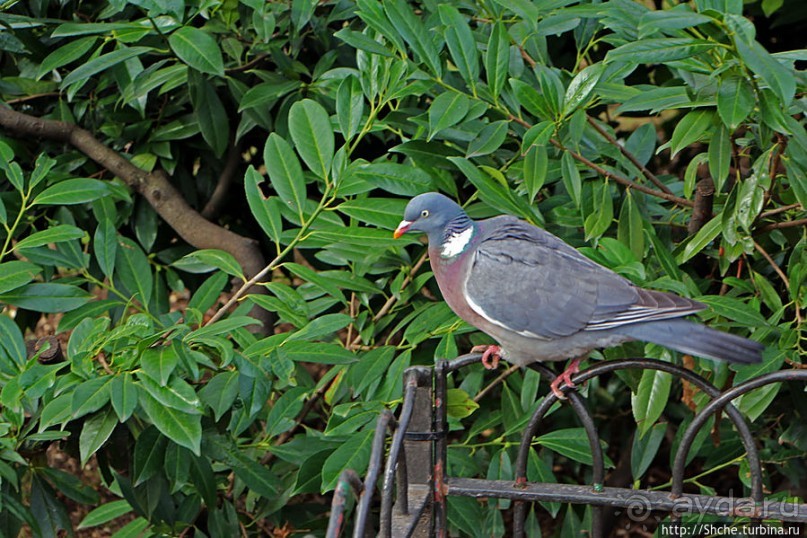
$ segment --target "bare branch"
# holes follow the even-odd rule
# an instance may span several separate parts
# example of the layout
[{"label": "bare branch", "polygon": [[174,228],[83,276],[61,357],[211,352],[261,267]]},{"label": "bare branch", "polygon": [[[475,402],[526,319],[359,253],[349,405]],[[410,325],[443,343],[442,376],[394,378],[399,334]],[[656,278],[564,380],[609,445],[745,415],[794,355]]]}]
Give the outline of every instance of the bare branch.
[{"label": "bare branch", "polygon": [[[264,266],[264,258],[256,241],[234,233],[205,219],[189,205],[179,192],[168,180],[165,174],[160,171],[150,173],[136,166],[120,154],[104,145],[88,131],[76,125],[58,121],[39,118],[25,114],[0,106],[0,126],[19,136],[36,137],[69,143],[104,168],[110,171],[147,200],[162,219],[166,221],[180,237],[195,248],[204,249],[219,249],[232,254],[239,263],[248,277],[259,273]],[[251,313],[264,323],[264,330],[270,331],[273,317],[269,313],[261,309]],[[254,293],[264,293],[263,288],[256,287]]]}]

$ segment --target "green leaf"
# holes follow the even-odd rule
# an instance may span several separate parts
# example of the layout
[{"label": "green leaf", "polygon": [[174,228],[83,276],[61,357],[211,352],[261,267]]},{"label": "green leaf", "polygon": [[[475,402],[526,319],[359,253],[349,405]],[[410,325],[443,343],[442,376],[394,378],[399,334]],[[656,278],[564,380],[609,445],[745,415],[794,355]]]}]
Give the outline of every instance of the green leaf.
[{"label": "green leaf", "polygon": [[216,41],[209,33],[194,27],[183,27],[173,32],[169,37],[169,44],[176,55],[185,63],[191,67],[203,73],[220,76],[224,76],[224,68],[222,54]]},{"label": "green leaf", "polygon": [[348,364],[358,361],[358,357],[350,351],[337,344],[323,343],[314,343],[303,341],[291,341],[278,348],[278,353],[283,357],[293,361],[335,365]]},{"label": "green leaf", "polygon": [[570,116],[580,105],[584,105],[589,98],[604,72],[606,67],[605,63],[600,62],[587,66],[574,76],[568,87],[564,98],[563,113],[564,117]]},{"label": "green leaf", "polygon": [[744,37],[744,33],[731,23],[730,26],[734,26],[735,34],[734,42],[741,59],[752,72],[760,77],[775,94],[786,109],[794,98],[796,87],[796,78],[794,73],[776,60],[764,47],[751,37]]},{"label": "green leaf", "polygon": [[16,245],[16,249],[22,249],[31,248],[83,238],[85,233],[82,229],[72,225],[63,224],[54,226],[40,232],[36,232],[21,240]]},{"label": "green leaf", "polygon": [[128,502],[124,500],[118,500],[103,504],[92,510],[82,519],[77,528],[82,529],[94,527],[108,522],[133,511]]},{"label": "green leaf", "polygon": [[717,99],[717,110],[723,122],[729,129],[734,130],[746,119],[753,109],[755,102],[754,92],[750,82],[743,78],[735,77],[722,79],[718,90]]},{"label": "green leaf", "polygon": [[642,436],[638,435],[634,436],[631,454],[631,467],[632,475],[634,480],[640,480],[653,461],[664,438],[667,428],[667,423],[659,423],[652,426],[646,435]]},{"label": "green leaf", "polygon": [[78,82],[82,84],[89,80],[98,73],[108,70],[133,58],[154,50],[149,47],[121,47],[121,48],[93,59],[81,65],[66,76],[62,81],[60,86],[63,90],[72,84]]},{"label": "green leaf", "polygon": [[286,341],[287,342],[298,340],[306,340],[313,341],[333,334],[349,325],[354,320],[346,314],[334,313],[336,314],[327,314],[317,317],[299,330],[291,334]]},{"label": "green leaf", "polygon": [[0,294],[11,291],[31,282],[42,270],[40,267],[31,263],[20,261],[8,261],[10,262],[0,263]]},{"label": "green leaf", "polygon": [[631,190],[626,190],[625,196],[620,211],[617,234],[619,241],[629,247],[637,259],[640,260],[644,257],[644,239],[643,220],[638,206]]},{"label": "green leaf", "polygon": [[708,16],[693,12],[691,8],[685,4],[681,4],[670,9],[658,10],[645,12],[641,17],[638,29],[639,33],[639,38],[643,39],[661,30],[673,30],[687,28],[707,23],[713,20]]},{"label": "green leaf", "polygon": [[659,64],[675,60],[688,59],[716,47],[717,43],[709,41],[691,38],[654,38],[634,41],[620,46],[608,52],[606,56],[606,62],[621,62]]},{"label": "green leaf", "polygon": [[447,398],[446,411],[448,416],[453,418],[460,419],[470,416],[479,408],[479,404],[472,399],[467,392],[461,389],[448,389],[447,394]]},{"label": "green leaf", "polygon": [[556,430],[538,437],[534,440],[539,444],[571,459],[588,465],[592,465],[592,459],[591,450],[587,436],[583,428],[569,428]]},{"label": "green leaf", "polygon": [[440,3],[438,7],[439,16],[445,28],[445,39],[453,62],[467,84],[474,89],[479,76],[479,57],[476,42],[467,21],[452,4]]},{"label": "green leaf", "polygon": [[216,156],[223,155],[229,143],[229,124],[227,112],[213,85],[207,79],[192,70],[189,74],[189,89],[195,115],[201,132],[204,139],[213,150]]},{"label": "green leaf", "polygon": [[433,75],[440,79],[442,75],[442,64],[438,49],[435,45],[431,35],[427,30],[426,25],[414,13],[408,4],[403,0],[384,0],[383,6],[391,23],[419,58],[429,68]]},{"label": "green leaf", "polygon": [[266,421],[266,435],[271,438],[281,434],[294,427],[296,420],[298,414],[302,408],[304,399],[308,391],[300,386],[287,391],[273,404]]},{"label": "green leaf", "polygon": [[109,194],[107,183],[99,180],[87,178],[77,178],[61,181],[47,188],[36,197],[32,203],[38,205],[69,205],[91,202]]},{"label": "green leaf", "polygon": [[637,391],[631,398],[633,414],[637,424],[639,437],[642,437],[652,428],[663,412],[669,398],[672,379],[669,373],[653,370],[644,370]]},{"label": "green leaf", "polygon": [[466,115],[470,107],[470,100],[461,93],[451,91],[447,91],[437,96],[430,106],[428,114],[429,118],[429,140],[435,135],[444,129],[451,127],[459,123]]},{"label": "green leaf", "polygon": [[42,313],[63,313],[78,308],[91,300],[93,296],[77,286],[55,283],[32,283],[13,291],[0,294],[0,302]]},{"label": "green leaf", "polygon": [[346,469],[352,469],[360,475],[364,474],[369,461],[374,430],[369,429],[353,434],[326,459],[322,468],[322,493],[328,492],[334,488],[342,471]]},{"label": "green leaf", "polygon": [[118,244],[117,231],[113,222],[108,219],[103,219],[99,223],[94,235],[93,244],[96,260],[104,275],[111,279],[114,272]]},{"label": "green leaf", "polygon": [[68,64],[82,57],[97,41],[97,37],[92,36],[70,41],[52,52],[42,60],[36,78],[40,79],[45,75],[58,68]]},{"label": "green leaf", "polygon": [[724,182],[728,176],[731,162],[732,152],[732,145],[730,133],[726,127],[722,125],[714,131],[708,149],[708,157],[709,171],[715,185],[715,191],[719,193],[722,189]]},{"label": "green leaf", "polygon": [[488,86],[495,102],[497,102],[508,76],[509,60],[509,36],[503,23],[498,22],[494,24],[488,43],[485,59],[486,78]]},{"label": "green leaf", "polygon": [[546,146],[550,140],[555,131],[555,126],[553,122],[547,121],[543,121],[529,128],[524,135],[522,141],[522,154],[526,155],[529,149],[533,146]]},{"label": "green leaf", "polygon": [[185,256],[184,259],[191,259],[202,264],[214,267],[223,271],[229,275],[237,277],[243,281],[247,280],[244,275],[240,265],[233,255],[222,250],[216,249],[201,249],[193,252]]},{"label": "green leaf", "polygon": [[503,143],[507,135],[509,122],[505,120],[494,122],[484,127],[477,137],[472,140],[468,147],[466,158],[470,158],[489,154],[497,150]]},{"label": "green leaf", "polygon": [[298,152],[311,171],[320,178],[325,179],[329,177],[330,170],[334,155],[334,140],[333,131],[327,111],[318,102],[308,99],[304,99],[293,104],[289,111],[289,131]]},{"label": "green leaf", "polygon": [[386,198],[373,198],[349,200],[339,205],[336,209],[340,212],[363,223],[391,230],[395,229],[402,217],[406,204],[405,200]]},{"label": "green leaf", "polygon": [[0,353],[0,356],[5,355],[10,360],[11,364],[8,373],[13,373],[20,369],[25,365],[27,358],[27,353],[25,344],[22,333],[16,323],[6,314],[0,314],[0,346],[6,353]]},{"label": "green leaf", "polygon": [[340,85],[337,91],[336,104],[336,114],[342,134],[346,141],[350,141],[358,132],[363,118],[364,110],[364,97],[359,79],[352,75],[345,78]]},{"label": "green leaf", "polygon": [[150,393],[144,391],[140,396],[140,404],[151,422],[158,430],[175,443],[189,449],[198,457],[201,453],[201,437],[202,433],[201,422],[201,415],[189,414],[183,411],[164,405],[152,397]]},{"label": "green leaf", "polygon": [[73,396],[71,405],[73,419],[79,418],[87,414],[97,411],[106,405],[109,401],[110,397],[111,377],[105,376],[80,383],[73,391]]},{"label": "green leaf", "polygon": [[764,317],[760,314],[759,310],[740,300],[732,297],[710,295],[698,297],[697,300],[706,304],[717,314],[734,321],[743,326],[750,327],[766,327],[767,323]]},{"label": "green leaf", "polygon": [[178,363],[179,358],[176,352],[172,346],[159,346],[145,349],[140,357],[140,364],[144,371],[153,379],[158,381],[161,386],[165,386]]},{"label": "green leaf", "polygon": [[534,145],[529,148],[524,158],[523,164],[524,176],[524,186],[526,187],[529,200],[533,201],[545,182],[548,165],[548,153],[545,145]]},{"label": "green leaf", "polygon": [[616,109],[618,113],[649,110],[652,113],[657,113],[664,110],[682,108],[690,108],[695,104],[690,97],[686,86],[673,86],[671,87],[664,87],[654,88],[641,92],[627,100]]},{"label": "green leaf", "polygon": [[582,180],[574,159],[569,152],[564,152],[561,158],[561,163],[562,181],[573,202],[579,207],[580,205],[582,193]]},{"label": "green leaf", "polygon": [[303,83],[293,80],[279,80],[281,81],[263,82],[252,87],[243,94],[239,103],[239,112],[254,108],[262,108],[269,109],[279,99],[289,93],[301,87]]},{"label": "green leaf", "polygon": [[211,378],[199,392],[199,397],[202,402],[213,410],[215,419],[218,422],[223,414],[228,411],[235,401],[239,393],[239,374],[234,371],[225,371],[217,374]]},{"label": "green leaf", "polygon": [[155,426],[150,426],[140,433],[135,444],[134,450],[132,480],[135,487],[147,481],[163,469],[166,449],[168,442],[167,438],[160,433]]},{"label": "green leaf", "polygon": [[116,261],[117,271],[117,276],[133,297],[137,295],[139,300],[143,305],[147,305],[151,299],[153,287],[153,277],[148,260],[139,246],[133,241],[124,237],[119,237]]},{"label": "green leaf", "polygon": [[119,421],[122,423],[129,419],[136,409],[138,401],[137,389],[131,373],[126,373],[115,376],[112,380],[110,386],[111,400],[112,406],[117,414]]},{"label": "green leaf", "polygon": [[548,120],[555,118],[552,109],[545,96],[540,93],[532,86],[518,79],[510,78],[510,84],[520,105],[526,109],[531,114],[542,121],[543,129],[547,129],[550,125],[554,132],[554,123]]},{"label": "green leaf", "polygon": [[363,33],[351,30],[347,28],[343,28],[332,35],[340,39],[352,47],[359,50],[386,57],[392,57],[393,53],[382,44]]},{"label": "green leaf", "polygon": [[264,198],[259,186],[263,179],[261,175],[250,165],[245,176],[245,186],[248,204],[253,215],[262,229],[273,242],[279,244],[281,240],[281,235],[283,230],[282,225],[280,198],[276,197]]},{"label": "green leaf", "polygon": [[372,163],[357,169],[354,174],[372,184],[374,188],[378,188],[393,194],[404,196],[413,196],[433,189],[433,181],[430,175],[422,169],[391,162],[385,163]]},{"label": "green leaf", "polygon": [[84,422],[79,440],[79,448],[82,467],[86,465],[90,457],[108,440],[118,423],[118,419],[113,409],[109,406],[107,409],[97,414]]},{"label": "green leaf", "polygon": [[281,201],[298,214],[302,220],[306,199],[306,188],[302,168],[290,145],[281,137],[274,132],[268,136],[264,149],[264,160],[270,181]]},{"label": "green leaf", "polygon": [[613,216],[613,201],[607,181],[606,183],[596,186],[595,191],[597,210],[586,217],[584,224],[585,232],[586,230],[585,240],[589,241],[594,238],[598,238],[604,234],[612,224]]},{"label": "green leaf", "polygon": [[689,260],[709,245],[720,233],[722,229],[722,219],[716,217],[707,222],[689,242],[685,245],[684,250],[680,252],[676,258],[676,262],[680,265]]},{"label": "green leaf", "polygon": [[140,386],[143,390],[139,390],[138,399],[142,402],[144,395],[149,395],[164,407],[168,407],[184,413],[188,415],[196,415],[202,413],[202,407],[197,395],[193,388],[188,382],[181,378],[175,377],[165,386],[161,385],[143,370],[138,375]]},{"label": "green leaf", "polygon": [[698,109],[688,112],[676,126],[671,137],[671,157],[674,157],[680,150],[704,137],[710,130],[714,114],[713,110],[703,109]]}]

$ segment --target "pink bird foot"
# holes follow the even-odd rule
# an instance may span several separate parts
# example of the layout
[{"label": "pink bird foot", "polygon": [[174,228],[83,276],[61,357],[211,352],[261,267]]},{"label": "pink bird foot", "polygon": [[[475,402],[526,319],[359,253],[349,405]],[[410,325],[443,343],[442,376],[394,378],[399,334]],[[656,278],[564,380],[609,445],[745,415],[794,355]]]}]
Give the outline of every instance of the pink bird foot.
[{"label": "pink bird foot", "polygon": [[476,353],[483,352],[482,363],[485,368],[489,370],[492,370],[497,368],[502,355],[502,349],[497,345],[479,345],[472,348],[471,352]]},{"label": "pink bird foot", "polygon": [[550,384],[550,388],[557,398],[563,400],[568,399],[560,388],[564,383],[568,388],[573,388],[577,385],[571,380],[571,376],[580,372],[579,364],[583,358],[576,358],[571,360],[569,364],[564,371],[555,378]]}]

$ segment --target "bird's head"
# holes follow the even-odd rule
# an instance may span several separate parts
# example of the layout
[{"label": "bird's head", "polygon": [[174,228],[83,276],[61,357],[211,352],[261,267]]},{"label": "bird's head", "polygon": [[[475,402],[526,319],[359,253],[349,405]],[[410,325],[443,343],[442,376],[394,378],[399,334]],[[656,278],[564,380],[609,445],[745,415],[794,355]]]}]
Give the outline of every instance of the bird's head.
[{"label": "bird's head", "polygon": [[463,208],[447,197],[439,193],[432,192],[419,195],[413,198],[406,207],[403,220],[394,232],[393,236],[397,238],[409,231],[420,231],[428,234],[430,241],[441,238],[447,225],[459,217],[467,218]]}]

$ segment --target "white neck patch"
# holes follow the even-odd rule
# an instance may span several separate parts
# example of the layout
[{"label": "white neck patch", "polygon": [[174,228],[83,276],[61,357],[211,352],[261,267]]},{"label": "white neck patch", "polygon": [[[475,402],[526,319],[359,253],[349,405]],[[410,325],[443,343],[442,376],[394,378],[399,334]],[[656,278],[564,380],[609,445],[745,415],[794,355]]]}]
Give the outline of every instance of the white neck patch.
[{"label": "white neck patch", "polygon": [[462,231],[449,236],[447,240],[443,243],[441,255],[447,258],[453,257],[463,252],[472,238],[473,232],[473,226],[470,226]]}]

